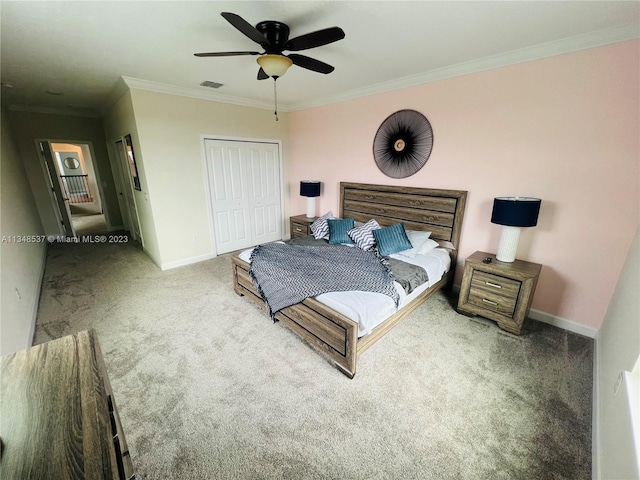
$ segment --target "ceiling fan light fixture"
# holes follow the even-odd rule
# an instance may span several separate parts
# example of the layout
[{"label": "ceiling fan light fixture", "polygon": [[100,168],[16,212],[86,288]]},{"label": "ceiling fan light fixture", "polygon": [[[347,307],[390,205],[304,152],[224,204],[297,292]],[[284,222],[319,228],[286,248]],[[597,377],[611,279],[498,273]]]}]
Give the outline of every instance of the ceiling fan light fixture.
[{"label": "ceiling fan light fixture", "polygon": [[271,77],[280,77],[284,75],[288,69],[293,63],[291,59],[283,55],[271,54],[267,54],[257,58],[257,62],[267,75]]}]

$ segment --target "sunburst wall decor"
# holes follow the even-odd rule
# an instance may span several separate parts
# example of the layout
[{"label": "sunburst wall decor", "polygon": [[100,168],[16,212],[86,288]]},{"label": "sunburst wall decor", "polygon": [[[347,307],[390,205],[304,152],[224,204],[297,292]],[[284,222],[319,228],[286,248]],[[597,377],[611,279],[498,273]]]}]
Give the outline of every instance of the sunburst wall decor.
[{"label": "sunburst wall decor", "polygon": [[379,169],[388,176],[394,178],[403,178],[413,175],[425,165],[431,153],[433,145],[433,133],[431,125],[425,116],[414,110],[406,109],[395,112],[382,122],[375,136],[373,144],[373,155]]}]

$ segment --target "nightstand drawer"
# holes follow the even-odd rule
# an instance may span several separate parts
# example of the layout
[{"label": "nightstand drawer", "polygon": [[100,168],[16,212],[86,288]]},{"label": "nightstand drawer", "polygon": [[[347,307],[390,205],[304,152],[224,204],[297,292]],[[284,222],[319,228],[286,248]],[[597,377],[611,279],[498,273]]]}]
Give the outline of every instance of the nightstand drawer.
[{"label": "nightstand drawer", "polygon": [[290,233],[291,238],[303,237],[312,234],[311,229],[312,223],[319,217],[306,217],[306,215],[299,215],[290,217]]},{"label": "nightstand drawer", "polygon": [[521,282],[496,275],[475,270],[472,277],[471,284],[471,292],[476,291],[479,296],[484,292],[490,295],[501,296],[516,301],[521,287]]},{"label": "nightstand drawer", "polygon": [[516,302],[515,298],[506,297],[482,290],[471,288],[469,295],[468,302],[483,309],[495,312],[505,316],[512,317],[515,310]]},{"label": "nightstand drawer", "polygon": [[473,304],[484,309],[496,312],[506,316],[512,317],[515,310],[516,305],[521,283],[515,280],[484,272],[474,270],[469,291],[469,303]]},{"label": "nightstand drawer", "polygon": [[310,229],[308,225],[301,224],[293,222],[291,222],[291,238],[306,236],[310,234]]}]

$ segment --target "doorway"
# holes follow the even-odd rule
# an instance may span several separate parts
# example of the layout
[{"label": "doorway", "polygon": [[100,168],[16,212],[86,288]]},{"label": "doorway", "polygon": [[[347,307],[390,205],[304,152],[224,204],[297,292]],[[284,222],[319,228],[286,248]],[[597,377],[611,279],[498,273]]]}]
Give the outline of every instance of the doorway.
[{"label": "doorway", "polygon": [[82,235],[104,233],[109,231],[103,208],[103,204],[91,150],[88,144],[52,142],[51,145],[63,193],[68,200],[68,204],[71,216],[71,221],[75,235]]},{"label": "doorway", "polygon": [[47,183],[54,212],[60,225],[59,233],[68,237],[93,233],[106,233],[109,229],[110,221],[107,212],[103,210],[103,193],[98,170],[95,164],[93,148],[91,141],[44,140],[38,139],[35,144],[41,156],[43,172]]},{"label": "doorway", "polygon": [[283,228],[281,180],[282,175],[279,143],[267,142],[205,139],[206,164],[207,168],[212,228],[216,254],[221,254],[263,243],[281,240]]}]

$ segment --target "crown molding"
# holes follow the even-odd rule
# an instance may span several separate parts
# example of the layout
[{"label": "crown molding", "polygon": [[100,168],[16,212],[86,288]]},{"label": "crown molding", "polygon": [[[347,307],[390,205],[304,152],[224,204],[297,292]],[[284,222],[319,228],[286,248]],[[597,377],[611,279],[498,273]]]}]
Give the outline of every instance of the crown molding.
[{"label": "crown molding", "polygon": [[[201,90],[193,88],[182,87],[129,77],[121,77],[124,82],[129,88],[149,91],[160,93],[187,97],[204,100],[270,110],[274,109],[272,103],[246,98],[233,96],[212,92],[205,92]],[[278,105],[280,111],[286,112],[291,110],[285,105]]]},{"label": "crown molding", "polygon": [[11,104],[6,108],[11,111],[17,111],[46,114],[68,116],[72,116],[86,118],[99,118],[103,117],[101,113],[89,108],[75,107],[48,107],[18,104]]},{"label": "crown molding", "polygon": [[290,111],[296,111],[354,99],[371,95],[474,73],[573,52],[607,45],[640,38],[640,24],[629,24],[624,26],[591,32],[516,50],[471,61],[457,64],[385,82],[306,102],[301,102],[289,105]]},{"label": "crown molding", "polygon": [[[640,24],[629,24],[622,26],[591,32],[532,46],[424,72],[333,95],[291,104],[279,104],[279,110],[283,112],[297,111],[349,100],[455,77],[540,59],[640,38]],[[215,92],[205,92],[199,89],[178,86],[123,76],[112,94],[112,100],[121,96],[127,88],[143,90],[256,108],[271,110],[274,106],[269,102],[222,94]]]}]

